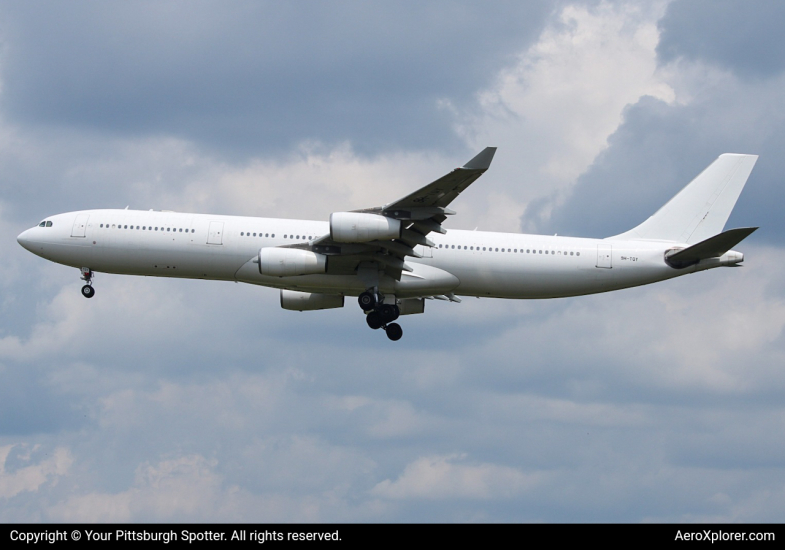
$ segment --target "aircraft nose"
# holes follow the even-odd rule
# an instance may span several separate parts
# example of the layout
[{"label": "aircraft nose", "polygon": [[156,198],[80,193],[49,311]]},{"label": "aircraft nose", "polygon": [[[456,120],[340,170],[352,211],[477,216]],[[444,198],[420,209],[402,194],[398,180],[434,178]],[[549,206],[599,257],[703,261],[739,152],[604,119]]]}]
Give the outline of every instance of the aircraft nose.
[{"label": "aircraft nose", "polygon": [[24,248],[31,251],[32,244],[32,240],[29,229],[20,234],[17,238],[17,242]]}]

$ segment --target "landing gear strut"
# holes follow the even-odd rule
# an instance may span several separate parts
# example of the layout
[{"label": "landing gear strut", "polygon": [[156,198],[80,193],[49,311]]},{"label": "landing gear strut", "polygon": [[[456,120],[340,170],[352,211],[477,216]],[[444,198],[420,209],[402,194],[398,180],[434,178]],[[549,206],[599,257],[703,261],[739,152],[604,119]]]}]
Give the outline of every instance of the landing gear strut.
[{"label": "landing gear strut", "polygon": [[92,285],[92,279],[94,274],[90,268],[83,267],[81,270],[82,275],[81,280],[85,281],[86,283],[81,290],[83,296],[87,298],[91,298],[95,295],[95,291]]},{"label": "landing gear strut", "polygon": [[366,322],[370,328],[376,330],[380,328],[384,329],[389,339],[393,341],[397,341],[402,337],[403,331],[399,324],[393,322],[399,317],[400,311],[397,305],[383,303],[383,297],[375,288],[362,293],[358,298],[358,302],[360,306],[366,314]]}]

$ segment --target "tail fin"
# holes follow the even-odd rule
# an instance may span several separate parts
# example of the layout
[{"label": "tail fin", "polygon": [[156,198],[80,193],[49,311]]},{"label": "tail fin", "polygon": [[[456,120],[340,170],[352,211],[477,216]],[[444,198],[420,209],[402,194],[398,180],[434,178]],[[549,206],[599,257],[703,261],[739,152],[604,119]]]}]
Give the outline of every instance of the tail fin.
[{"label": "tail fin", "polygon": [[611,238],[618,239],[641,240],[663,240],[691,244],[703,241],[722,232],[729,216],[757,160],[758,155],[733,154],[727,153],[720,156],[658,211],[641,224],[631,230]]}]

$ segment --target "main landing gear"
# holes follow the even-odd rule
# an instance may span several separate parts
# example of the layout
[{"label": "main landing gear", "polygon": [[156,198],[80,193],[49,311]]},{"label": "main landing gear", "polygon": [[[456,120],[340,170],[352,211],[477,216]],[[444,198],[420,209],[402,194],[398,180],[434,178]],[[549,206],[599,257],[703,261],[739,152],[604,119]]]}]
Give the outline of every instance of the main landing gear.
[{"label": "main landing gear", "polygon": [[94,274],[90,268],[83,267],[81,270],[82,275],[81,280],[85,281],[86,283],[81,290],[82,295],[87,298],[91,298],[95,295],[95,291],[92,285],[92,281]]},{"label": "main landing gear", "polygon": [[380,328],[384,329],[389,339],[393,341],[397,341],[402,337],[403,331],[399,324],[393,322],[399,317],[400,313],[399,306],[392,304],[383,304],[383,297],[378,291],[374,289],[362,293],[358,298],[358,302],[360,306],[366,314],[366,321],[369,327],[375,330]]}]

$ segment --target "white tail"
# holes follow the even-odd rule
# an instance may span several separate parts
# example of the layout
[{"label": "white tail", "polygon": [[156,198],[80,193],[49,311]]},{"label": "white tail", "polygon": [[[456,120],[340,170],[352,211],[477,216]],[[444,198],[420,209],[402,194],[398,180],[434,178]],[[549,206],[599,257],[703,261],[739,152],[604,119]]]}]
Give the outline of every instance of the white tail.
[{"label": "white tail", "polygon": [[727,153],[720,156],[666,204],[640,225],[622,234],[612,237],[614,239],[639,240],[660,240],[691,244],[700,242],[722,232],[729,216],[757,160],[758,155],[734,154]]}]

